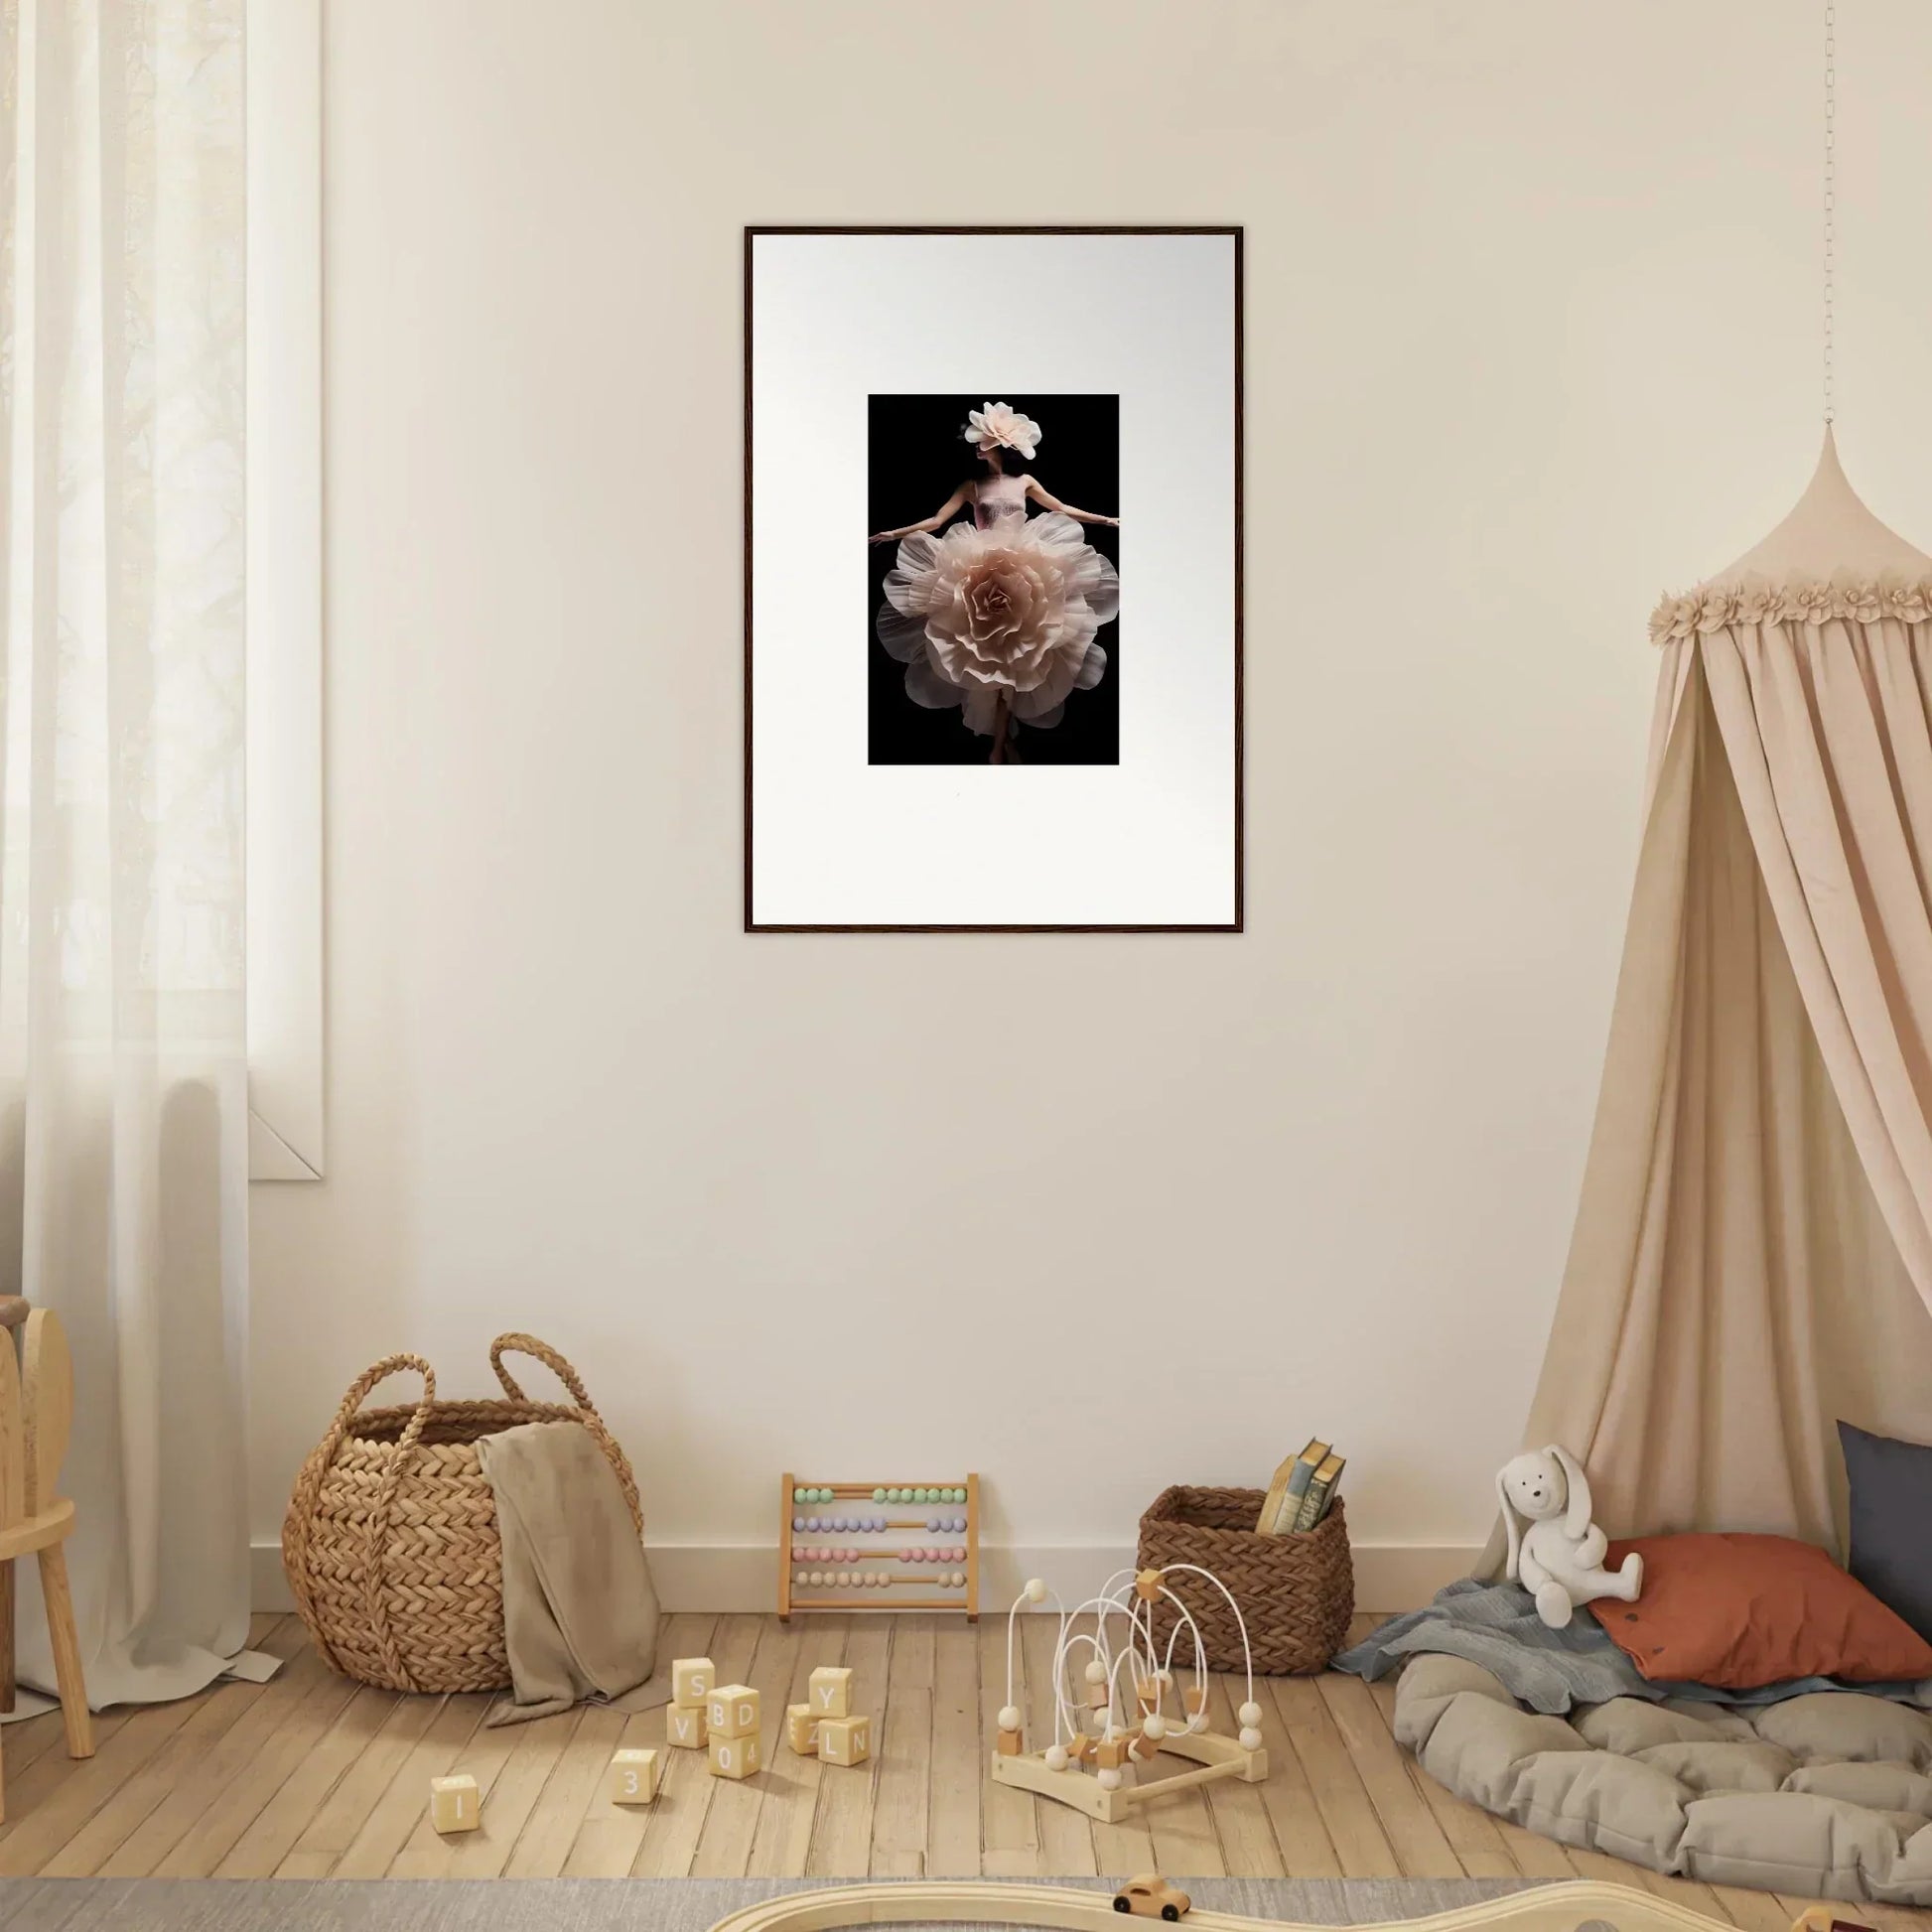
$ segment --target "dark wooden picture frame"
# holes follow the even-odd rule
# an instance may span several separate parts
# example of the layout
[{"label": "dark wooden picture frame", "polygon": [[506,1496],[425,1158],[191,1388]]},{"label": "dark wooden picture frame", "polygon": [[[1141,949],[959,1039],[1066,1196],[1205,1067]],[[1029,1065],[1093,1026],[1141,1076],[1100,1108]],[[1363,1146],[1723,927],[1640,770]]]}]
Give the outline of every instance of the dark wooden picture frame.
[{"label": "dark wooden picture frame", "polygon": [[[1236,224],[915,225],[880,224],[747,224],[743,231],[743,363],[744,367],[743,573],[743,930],[750,933],[1240,933],[1245,929],[1244,495],[1245,446],[1244,353],[1244,227]],[[758,237],[811,235],[1223,236],[1233,244],[1233,903],[1231,920],[1199,923],[1119,922],[1053,923],[929,922],[925,923],[786,922],[757,920],[754,907],[754,248]]]}]

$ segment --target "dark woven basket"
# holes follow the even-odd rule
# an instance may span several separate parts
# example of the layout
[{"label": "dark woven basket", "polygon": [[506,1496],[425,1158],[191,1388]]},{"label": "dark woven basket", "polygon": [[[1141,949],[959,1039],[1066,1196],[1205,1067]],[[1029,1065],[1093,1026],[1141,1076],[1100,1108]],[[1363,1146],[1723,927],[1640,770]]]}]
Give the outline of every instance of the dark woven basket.
[{"label": "dark woven basket", "polygon": [[[1257,1675],[1319,1673],[1345,1642],[1354,1604],[1352,1569],[1343,1504],[1338,1497],[1324,1521],[1309,1532],[1264,1536],[1253,1529],[1266,1496],[1261,1489],[1174,1486],[1164,1491],[1141,1519],[1137,1562],[1142,1569],[1193,1563],[1218,1577],[1241,1607]],[[1240,1627],[1222,1594],[1201,1579],[1181,1577],[1169,1580],[1199,1627],[1211,1669],[1239,1672],[1244,1666]],[[1179,1619],[1172,1604],[1163,1598],[1154,1605],[1155,1632],[1163,1647]],[[1190,1640],[1184,1629],[1175,1649],[1176,1665],[1191,1664]]]}]

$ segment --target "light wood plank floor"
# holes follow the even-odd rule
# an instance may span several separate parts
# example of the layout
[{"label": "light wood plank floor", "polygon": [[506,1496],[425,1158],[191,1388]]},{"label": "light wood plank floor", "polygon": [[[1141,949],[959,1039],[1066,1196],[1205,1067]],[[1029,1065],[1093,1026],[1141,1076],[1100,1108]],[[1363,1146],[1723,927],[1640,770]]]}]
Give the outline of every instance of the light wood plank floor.
[{"label": "light wood plank floor", "polygon": [[[509,1729],[482,1729],[487,1697],[402,1698],[355,1687],[323,1668],[293,1617],[258,1619],[253,1641],[289,1661],[270,1685],[225,1684],[177,1705],[101,1715],[93,1760],[67,1758],[58,1714],[7,1726],[4,1737],[7,1820],[0,1828],[0,1875],[452,1877],[577,1875],[1063,1875],[1159,1869],[1177,1875],[1610,1878],[1669,1894],[1743,1932],[1784,1932],[1808,1901],[1659,1877],[1603,1856],[1566,1850],[1458,1802],[1425,1774],[1392,1738],[1393,1688],[1338,1675],[1268,1681],[1261,1694],[1272,1775],[1258,1786],[1227,1782],[1180,1792],[1130,1827],[1101,1827],[1064,1807],[989,1783],[984,1770],[1005,1689],[1005,1622],[926,1618],[672,1616],[662,1636],[665,1655],[711,1655],[724,1682],[743,1680],[763,1692],[766,1772],[744,1785],[710,1778],[700,1753],[668,1751],[659,1802],[639,1811],[609,1806],[601,1790],[610,1753],[621,1744],[662,1744],[663,1718],[589,1709]],[[853,1667],[857,1708],[875,1717],[876,1759],[848,1772],[795,1757],[779,1744],[784,1704],[803,1701],[808,1671],[827,1662]],[[462,1768],[484,1789],[483,1830],[444,1841],[426,1823],[428,1779]],[[1024,1703],[1035,1732],[1047,1715],[1051,1625],[1038,1617],[1023,1624]],[[1858,1915],[1895,1932],[1932,1932],[1932,1913],[1863,1907]],[[1216,1728],[1232,1730],[1237,1679],[1215,1686]]]}]

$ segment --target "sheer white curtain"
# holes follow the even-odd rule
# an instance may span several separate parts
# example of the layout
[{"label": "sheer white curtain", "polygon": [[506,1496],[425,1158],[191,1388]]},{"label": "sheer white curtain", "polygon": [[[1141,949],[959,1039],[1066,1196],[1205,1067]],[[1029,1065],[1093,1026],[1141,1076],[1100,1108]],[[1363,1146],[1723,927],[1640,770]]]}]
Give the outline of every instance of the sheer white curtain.
[{"label": "sheer white curtain", "polygon": [[[79,1513],[69,1553],[90,1703],[173,1697],[206,1684],[246,1641],[248,1589],[243,1471],[246,1250],[243,829],[244,0],[0,0],[0,1287],[61,1311],[75,1352],[76,1421],[65,1485]],[[21,1576],[22,1680],[53,1686],[38,1600]]]}]

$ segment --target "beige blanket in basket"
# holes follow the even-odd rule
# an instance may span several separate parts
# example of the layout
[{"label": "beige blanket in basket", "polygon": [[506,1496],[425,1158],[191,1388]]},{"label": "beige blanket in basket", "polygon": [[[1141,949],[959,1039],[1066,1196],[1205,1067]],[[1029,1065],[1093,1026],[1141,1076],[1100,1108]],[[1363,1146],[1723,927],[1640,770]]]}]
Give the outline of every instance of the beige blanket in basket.
[{"label": "beige blanket in basket", "polygon": [[620,1703],[626,1710],[647,1710],[670,1699],[669,1675],[653,1678],[659,1610],[644,1553],[615,1472],[590,1433],[572,1421],[523,1424],[478,1442],[481,1464],[493,1492],[502,1545],[504,1621],[513,1696],[490,1711],[487,1725],[518,1723],[563,1711],[588,1698]]}]

